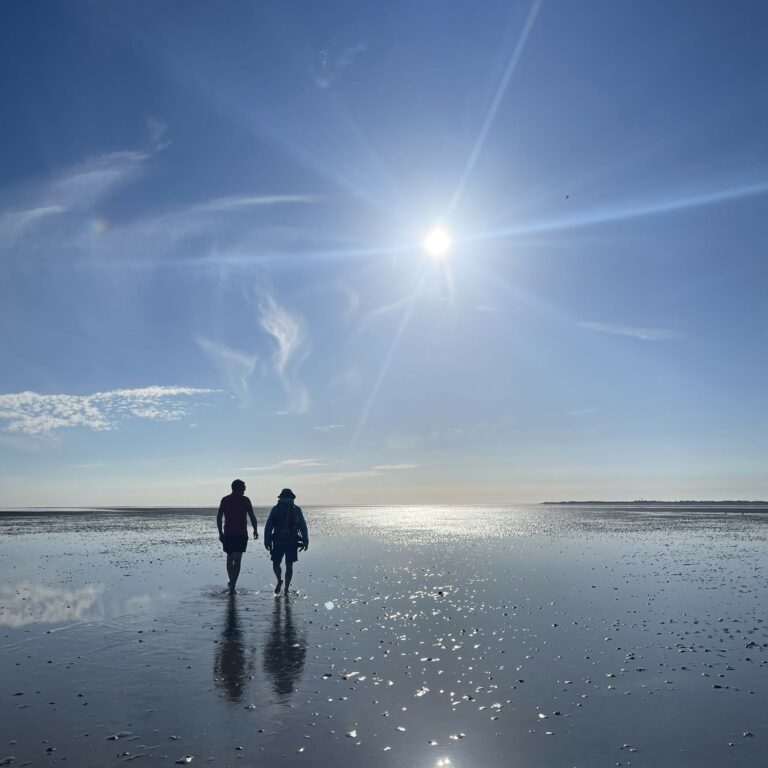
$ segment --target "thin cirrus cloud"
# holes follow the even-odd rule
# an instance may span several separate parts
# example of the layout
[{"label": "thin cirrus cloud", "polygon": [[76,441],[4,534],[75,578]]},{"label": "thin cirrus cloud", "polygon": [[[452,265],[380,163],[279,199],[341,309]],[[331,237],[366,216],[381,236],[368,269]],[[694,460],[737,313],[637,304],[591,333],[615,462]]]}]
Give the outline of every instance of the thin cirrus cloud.
[{"label": "thin cirrus cloud", "polygon": [[316,85],[321,89],[329,89],[339,76],[341,72],[353,64],[355,60],[367,50],[367,45],[362,41],[357,43],[336,48],[330,46],[322,48],[319,52],[315,63],[310,69],[310,73]]},{"label": "thin cirrus cloud", "polygon": [[[310,401],[307,389],[297,380],[297,374],[306,354],[306,343],[305,326],[303,318],[279,305],[271,294],[264,294],[258,304],[258,321],[261,328],[274,342],[275,346],[272,358],[272,367],[287,397],[286,405],[275,413],[279,415],[304,413],[308,410]],[[250,380],[256,368],[257,356],[199,335],[194,341],[215,365],[227,387],[245,404],[250,400]]]},{"label": "thin cirrus cloud", "polygon": [[119,422],[131,419],[142,419],[156,421],[177,421],[190,413],[201,398],[217,393],[219,390],[177,386],[151,386],[146,388],[118,389],[85,395],[57,394],[41,394],[31,391],[0,395],[0,420],[5,431],[35,435],[46,435],[54,430],[79,427],[97,431],[115,430]]},{"label": "thin cirrus cloud", "polygon": [[102,199],[134,179],[143,172],[151,154],[143,151],[116,151],[103,154],[73,167],[49,185],[48,192],[53,204],[60,205],[66,209],[85,208]]},{"label": "thin cirrus cloud", "polygon": [[328,424],[326,425],[318,425],[313,427],[314,430],[325,433],[334,431],[345,428],[343,424]]},{"label": "thin cirrus cloud", "polygon": [[262,329],[273,338],[276,348],[273,357],[274,369],[283,386],[287,399],[285,407],[276,413],[280,415],[289,414],[301,414],[309,409],[310,399],[307,390],[297,379],[297,373],[306,355],[306,338],[303,318],[279,305],[269,293],[259,301],[259,322]]},{"label": "thin cirrus cloud", "polygon": [[143,151],[116,151],[99,155],[70,167],[43,182],[31,186],[21,185],[15,189],[5,190],[5,196],[26,201],[22,205],[0,212],[0,241],[4,250],[28,235],[39,234],[38,229],[46,221],[69,213],[86,211],[125,185],[142,175],[151,154]]},{"label": "thin cirrus cloud", "polygon": [[204,337],[198,337],[195,341],[199,348],[203,350],[219,371],[229,388],[242,402],[246,401],[249,395],[249,380],[256,367],[257,357]]},{"label": "thin cirrus cloud", "polygon": [[[236,254],[244,250],[248,252],[248,264],[258,259],[251,251],[264,249],[266,240],[263,222],[256,226],[253,217],[253,210],[312,202],[315,198],[305,195],[238,195],[214,198],[174,208],[158,213],[147,214],[110,228],[99,237],[98,244],[99,255],[132,264],[144,262],[151,263],[175,259],[187,263],[197,260],[211,261],[211,238],[217,242],[215,262],[225,262],[228,249],[235,254],[230,260],[238,261]],[[79,232],[73,242],[87,254],[93,247],[93,240],[85,240]],[[270,237],[275,238],[277,234],[272,232]]]},{"label": "thin cirrus cloud", "polygon": [[[353,480],[376,478],[389,473],[417,469],[419,464],[384,464],[363,469],[311,471],[301,474],[301,481],[306,484],[310,483],[325,484]],[[324,462],[313,459],[288,459],[272,465],[251,467],[240,467],[239,471],[272,471],[275,477],[285,476],[284,470],[309,469],[326,466],[329,462]]]},{"label": "thin cirrus cloud", "polygon": [[597,412],[599,410],[595,407],[587,407],[569,411],[569,415],[578,417],[591,415]]},{"label": "thin cirrus cloud", "polygon": [[390,473],[417,469],[419,465],[415,464],[393,464],[389,465],[379,465],[366,469],[318,472],[303,474],[301,480],[305,483],[316,483],[320,485],[331,484],[338,482],[362,480],[380,477]]},{"label": "thin cirrus cloud", "polygon": [[272,465],[239,467],[239,471],[266,471],[284,468],[300,468],[325,466],[326,462],[320,460],[309,458],[311,459],[286,459]]},{"label": "thin cirrus cloud", "polygon": [[215,199],[192,206],[191,213],[203,213],[235,211],[261,206],[269,206],[289,204],[308,203],[315,202],[318,198],[314,196],[294,194],[295,195],[249,195],[227,196]]},{"label": "thin cirrus cloud", "polygon": [[666,329],[642,327],[628,326],[614,323],[582,321],[577,324],[586,329],[612,335],[624,336],[634,338],[645,341],[658,341],[680,339],[680,334],[674,331]]},{"label": "thin cirrus cloud", "polygon": [[[158,120],[157,127],[150,130],[152,148],[148,150],[128,150],[103,153],[67,167],[40,181],[21,183],[0,191],[0,253],[18,256],[22,247],[26,254],[67,254],[70,260],[80,256],[89,262],[97,253],[100,259],[124,259],[131,262],[154,261],[182,253],[187,259],[208,257],[211,237],[223,245],[246,247],[264,241],[264,226],[255,227],[251,213],[254,209],[315,203],[319,198],[305,194],[239,194],[222,196],[138,215],[123,222],[108,221],[101,216],[101,203],[121,189],[143,178],[150,169],[152,159],[170,143],[163,139],[165,128]],[[3,199],[14,202],[3,205]]]},{"label": "thin cirrus cloud", "polygon": [[398,464],[387,464],[377,465],[373,467],[373,471],[382,472],[397,471],[414,469],[418,467],[418,464],[403,463]]}]

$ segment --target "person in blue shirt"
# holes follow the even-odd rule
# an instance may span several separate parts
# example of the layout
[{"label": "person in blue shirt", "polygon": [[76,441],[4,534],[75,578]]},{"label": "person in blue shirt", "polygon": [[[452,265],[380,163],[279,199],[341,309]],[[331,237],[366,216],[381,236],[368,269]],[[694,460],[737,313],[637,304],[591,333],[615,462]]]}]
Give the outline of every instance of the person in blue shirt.
[{"label": "person in blue shirt", "polygon": [[298,550],[308,550],[309,539],[307,526],[301,508],[294,504],[295,494],[287,488],[282,490],[278,498],[278,503],[272,508],[264,528],[264,544],[266,549],[270,551],[273,568],[277,581],[274,593],[279,594],[283,584],[281,563],[284,557],[286,566],[284,592],[287,596],[293,573],[293,563],[298,561]]}]

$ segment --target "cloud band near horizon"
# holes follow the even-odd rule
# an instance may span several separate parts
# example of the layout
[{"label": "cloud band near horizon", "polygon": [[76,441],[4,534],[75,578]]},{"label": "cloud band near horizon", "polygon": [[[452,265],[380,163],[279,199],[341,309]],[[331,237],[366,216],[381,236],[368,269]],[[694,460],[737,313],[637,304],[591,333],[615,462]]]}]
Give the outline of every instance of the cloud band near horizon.
[{"label": "cloud band near horizon", "polygon": [[159,421],[177,421],[191,412],[197,399],[205,395],[218,394],[221,390],[180,386],[151,386],[143,388],[118,389],[85,395],[59,394],[42,394],[30,391],[18,393],[0,394],[0,422],[5,422],[2,426],[3,431],[24,433],[34,435],[44,435],[56,429],[82,427],[95,431],[106,431],[115,429],[120,421],[135,418]]}]

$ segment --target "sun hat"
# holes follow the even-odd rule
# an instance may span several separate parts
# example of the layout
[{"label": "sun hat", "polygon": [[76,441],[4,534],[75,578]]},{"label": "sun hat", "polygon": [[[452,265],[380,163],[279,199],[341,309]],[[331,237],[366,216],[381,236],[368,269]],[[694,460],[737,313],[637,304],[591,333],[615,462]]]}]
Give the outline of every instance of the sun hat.
[{"label": "sun hat", "polygon": [[292,491],[291,489],[285,488],[279,493],[278,499],[284,499],[286,498],[295,499],[296,495]]}]

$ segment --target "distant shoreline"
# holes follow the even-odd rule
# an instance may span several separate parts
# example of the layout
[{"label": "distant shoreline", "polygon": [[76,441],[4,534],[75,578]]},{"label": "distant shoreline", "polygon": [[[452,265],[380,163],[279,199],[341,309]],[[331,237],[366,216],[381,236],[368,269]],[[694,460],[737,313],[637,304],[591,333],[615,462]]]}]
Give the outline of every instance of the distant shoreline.
[{"label": "distant shoreline", "polygon": [[[671,508],[678,510],[695,508],[700,509],[735,509],[768,512],[768,501],[750,500],[682,500],[674,501],[652,500],[615,501],[591,500],[564,500],[560,501],[528,502],[522,503],[518,502],[486,504],[428,504],[418,505],[425,508],[460,507],[512,507],[523,506],[531,508],[536,507],[590,507],[624,509],[661,508]],[[16,506],[0,507],[0,516],[26,515],[35,514],[68,515],[99,514],[106,515],[139,514],[149,515],[158,514],[168,514],[215,515],[216,506],[116,506],[28,507]],[[411,507],[414,505],[384,504],[380,505],[358,504],[339,504],[337,505],[307,505],[307,509],[317,510],[328,509],[359,509]],[[254,505],[257,512],[262,513],[269,509],[269,505]]]},{"label": "distant shoreline", "polygon": [[554,506],[563,505],[619,506],[647,506],[651,505],[676,506],[706,506],[710,507],[717,506],[768,506],[768,501],[742,500],[722,500],[718,501],[706,500],[681,500],[675,501],[649,500],[616,501],[576,500],[550,501],[541,502],[542,505]]}]

